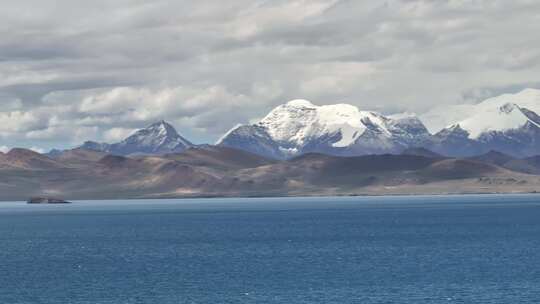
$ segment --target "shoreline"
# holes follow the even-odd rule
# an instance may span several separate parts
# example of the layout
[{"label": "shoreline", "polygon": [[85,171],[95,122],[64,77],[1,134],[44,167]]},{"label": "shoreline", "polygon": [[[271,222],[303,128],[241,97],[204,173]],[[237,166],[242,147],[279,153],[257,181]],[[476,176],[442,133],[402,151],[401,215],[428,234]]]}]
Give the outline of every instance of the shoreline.
[{"label": "shoreline", "polygon": [[[379,194],[365,194],[321,195],[284,195],[268,196],[264,195],[258,196],[233,196],[211,195],[167,197],[148,197],[108,198],[70,198],[70,202],[85,201],[129,201],[152,200],[192,200],[215,199],[275,199],[298,198],[313,198],[317,199],[332,198],[349,198],[360,197],[365,198],[372,197],[376,198],[385,197],[433,197],[456,196],[504,196],[513,195],[517,196],[524,195],[540,195],[539,191],[535,191],[531,192],[480,192],[446,193],[401,193]],[[6,202],[26,202],[26,199],[0,199],[0,204]]]}]

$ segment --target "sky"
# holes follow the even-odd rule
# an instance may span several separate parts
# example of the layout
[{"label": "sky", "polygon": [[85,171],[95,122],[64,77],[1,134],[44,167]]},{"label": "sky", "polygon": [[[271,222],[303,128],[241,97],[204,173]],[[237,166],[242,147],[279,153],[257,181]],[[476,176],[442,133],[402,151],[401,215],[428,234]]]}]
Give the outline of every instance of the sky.
[{"label": "sky", "polygon": [[17,146],[44,151],[54,147],[61,148],[73,147],[87,140],[115,142],[130,134],[133,130],[163,119],[173,124],[181,134],[196,143],[213,142],[234,125],[256,121],[277,105],[299,97],[317,104],[350,103],[362,109],[391,114],[405,111],[421,113],[437,106],[478,102],[483,99],[504,93],[513,93],[525,88],[540,88],[540,1],[532,0],[434,0],[430,1],[290,0],[286,1],[234,0],[227,1],[141,0],[16,0],[2,1],[0,33],[0,151]]}]

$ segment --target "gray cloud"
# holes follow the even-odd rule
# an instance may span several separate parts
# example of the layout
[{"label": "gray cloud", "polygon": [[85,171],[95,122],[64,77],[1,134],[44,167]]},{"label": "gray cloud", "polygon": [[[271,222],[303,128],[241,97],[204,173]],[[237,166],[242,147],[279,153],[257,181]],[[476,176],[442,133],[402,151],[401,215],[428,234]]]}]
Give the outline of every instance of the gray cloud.
[{"label": "gray cloud", "polygon": [[255,1],[239,0],[223,2],[155,0],[84,1],[62,0],[52,1],[21,0],[2,5],[0,31],[0,118],[0,146],[65,147],[90,139],[101,140],[118,138],[133,129],[163,118],[172,121],[183,134],[197,142],[213,141],[230,127],[263,115],[274,106],[294,98],[307,98],[318,104],[347,102],[363,108],[387,113],[404,110],[421,112],[438,105],[470,102],[499,93],[513,92],[524,87],[540,87],[540,38],[538,34],[540,2],[527,0],[369,1],[334,0]]}]

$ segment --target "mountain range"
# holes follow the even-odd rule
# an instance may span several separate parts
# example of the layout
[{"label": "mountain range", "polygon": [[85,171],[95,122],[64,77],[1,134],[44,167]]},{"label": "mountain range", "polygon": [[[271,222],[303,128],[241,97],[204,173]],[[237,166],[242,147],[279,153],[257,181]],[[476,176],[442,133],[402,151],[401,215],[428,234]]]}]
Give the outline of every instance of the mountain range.
[{"label": "mountain range", "polygon": [[32,196],[48,196],[69,199],[164,198],[189,197],[280,196],[347,195],[419,194],[473,193],[521,193],[538,191],[540,184],[540,157],[518,159],[498,152],[491,152],[471,158],[457,158],[445,157],[422,148],[408,149],[402,154],[388,154],[347,157],[310,153],[284,160],[276,160],[241,150],[220,146],[189,147],[180,153],[124,156],[79,148],[63,151],[53,157],[22,149],[14,149],[6,154],[0,153],[0,200],[24,200]]},{"label": "mountain range", "polygon": [[[540,90],[528,89],[516,94],[507,94],[488,99],[470,108],[469,113],[456,122],[440,131],[434,134],[430,148],[446,155],[467,156],[484,153],[488,151],[495,150],[520,157],[530,156],[540,154],[540,116],[536,113],[540,113]],[[440,116],[451,115],[454,108],[450,107],[442,110]]]},{"label": "mountain range", "polygon": [[468,111],[463,111],[463,106],[458,106],[441,108],[423,117],[439,120],[445,120],[445,114],[456,120],[444,128],[428,130],[422,118],[408,113],[387,116],[374,112],[360,110],[352,105],[342,104],[323,106],[317,106],[306,100],[294,100],[278,107],[257,123],[250,125],[240,125],[227,132],[216,144],[237,148],[275,158],[284,159],[312,152],[345,156],[388,153],[399,153],[409,148],[422,147],[444,155],[464,157],[481,154],[495,150],[519,157],[524,157],[540,154],[540,108],[540,90],[528,89],[516,94],[506,94],[468,107]]},{"label": "mountain range", "polygon": [[[230,130],[217,141],[216,145],[242,150],[274,159],[287,159],[309,153],[318,153],[339,156],[354,156],[374,154],[398,154],[410,148],[425,148],[438,154],[455,157],[467,157],[497,151],[516,157],[527,157],[540,154],[540,90],[528,89],[516,94],[507,94],[488,99],[475,105],[462,105],[437,108],[428,113],[419,116],[409,113],[386,115],[371,111],[363,111],[352,105],[340,104],[318,106],[306,100],[294,100],[275,108],[257,123],[237,126]],[[124,156],[141,154],[154,155],[181,152],[189,148],[197,146],[179,134],[172,125],[164,121],[160,121],[137,131],[122,141],[115,143],[84,142],[80,148]],[[445,127],[440,127],[441,120],[449,124]],[[54,150],[48,155],[55,155],[62,151]]]},{"label": "mountain range", "polygon": [[348,156],[387,153],[397,153],[409,147],[423,146],[428,145],[430,138],[428,130],[416,116],[408,115],[385,116],[375,112],[367,111],[361,111],[352,105],[342,104],[322,106],[317,106],[305,100],[294,100],[273,110],[257,124],[238,126],[230,131],[218,141],[217,145],[232,147],[275,158],[283,159],[313,152],[334,155]]},{"label": "mountain range", "polygon": [[[461,105],[434,110],[426,116],[410,114],[384,115],[345,104],[318,106],[306,100],[294,100],[277,107],[257,123],[237,126],[229,131],[214,145],[196,145],[180,135],[170,123],[161,121],[139,130],[118,143],[87,142],[73,149],[52,151],[46,154],[18,148],[0,154],[0,200],[25,199],[29,196],[48,195],[76,199],[189,197],[212,196],[341,195],[536,192],[540,184],[540,90],[526,90],[517,94],[499,96],[468,107],[470,111],[465,113]],[[436,130],[434,119],[446,113],[458,120]]]}]

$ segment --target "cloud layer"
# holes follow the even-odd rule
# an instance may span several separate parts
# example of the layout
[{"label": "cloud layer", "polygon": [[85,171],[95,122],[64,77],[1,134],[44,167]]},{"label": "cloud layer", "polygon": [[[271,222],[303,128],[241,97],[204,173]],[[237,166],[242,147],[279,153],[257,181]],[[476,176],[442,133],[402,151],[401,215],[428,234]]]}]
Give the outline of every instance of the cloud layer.
[{"label": "cloud layer", "polygon": [[294,98],[309,99],[318,104],[348,102],[361,108],[385,112],[412,111],[421,112],[442,104],[468,103],[504,92],[514,92],[526,87],[540,87],[540,36],[537,31],[540,26],[540,2],[531,0],[365,1],[336,0],[250,1],[167,1],[163,0],[77,1],[70,0],[42,1],[19,0],[2,6],[0,32],[0,147],[22,146],[47,148],[72,146],[87,139],[115,140],[144,125],[160,119],[170,120],[182,134],[196,142],[213,141],[232,126],[263,115],[274,106]]}]

